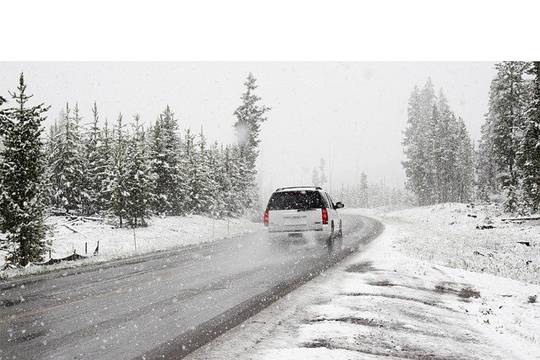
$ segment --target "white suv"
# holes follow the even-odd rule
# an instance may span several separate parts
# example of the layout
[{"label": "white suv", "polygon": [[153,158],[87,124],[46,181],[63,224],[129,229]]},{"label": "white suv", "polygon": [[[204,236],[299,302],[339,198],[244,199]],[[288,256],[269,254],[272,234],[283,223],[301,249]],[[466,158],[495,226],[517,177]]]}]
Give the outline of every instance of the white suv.
[{"label": "white suv", "polygon": [[277,189],[271,196],[263,216],[263,220],[268,229],[269,234],[273,237],[284,236],[291,237],[311,237],[318,239],[332,240],[338,236],[342,236],[342,218],[337,210],[345,206],[340,202],[334,203],[326,191],[319,187],[288,187]]}]

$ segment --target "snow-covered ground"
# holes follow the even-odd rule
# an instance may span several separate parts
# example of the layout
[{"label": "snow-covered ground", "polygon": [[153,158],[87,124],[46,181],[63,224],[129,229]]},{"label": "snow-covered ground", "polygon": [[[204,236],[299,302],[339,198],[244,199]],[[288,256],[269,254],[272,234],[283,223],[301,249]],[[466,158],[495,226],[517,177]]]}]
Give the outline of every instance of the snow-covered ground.
[{"label": "snow-covered ground", "polygon": [[[89,257],[88,259],[72,262],[64,262],[60,264],[48,266],[31,265],[24,269],[13,269],[0,272],[0,277],[5,277],[46,271],[52,268],[69,267],[130,256],[221,239],[261,229],[262,225],[243,219],[213,219],[206,217],[194,215],[181,217],[155,217],[150,220],[148,227],[134,229],[118,228],[100,221],[85,220],[80,218],[71,220],[61,216],[51,217],[46,221],[53,229],[51,252],[52,258],[62,258],[75,253]],[[0,251],[0,269],[3,265],[4,255]],[[99,251],[97,256],[92,256],[99,242]],[[85,243],[87,252],[85,254]]]},{"label": "snow-covered ground", "polygon": [[[450,204],[449,205],[399,211],[381,219],[385,225],[385,232],[371,243],[365,251],[353,256],[340,265],[289,294],[244,323],[192,354],[190,359],[373,359],[382,357],[390,359],[540,359],[540,304],[531,302],[534,296],[540,296],[540,286],[532,283],[538,273],[527,276],[520,267],[499,264],[500,270],[492,265],[490,272],[532,280],[525,282],[481,272],[472,272],[461,268],[460,256],[465,256],[467,269],[482,270],[473,261],[490,255],[467,255],[466,245],[480,252],[497,251],[497,259],[518,259],[526,253],[512,247],[512,241],[527,239],[536,243],[529,250],[538,246],[538,235],[526,225],[510,226],[487,230],[476,230],[475,223],[466,218],[466,205]],[[453,237],[467,244],[451,247]],[[514,232],[525,233],[524,237],[513,236],[508,241],[506,237]],[[486,234],[476,238],[483,231],[491,233],[492,247]],[[502,249],[513,249],[503,257]],[[470,218],[479,221],[480,212],[477,208],[477,218]],[[419,245],[412,245],[415,238]]]},{"label": "snow-covered ground", "polygon": [[406,254],[441,265],[479,272],[487,272],[500,276],[540,284],[540,220],[511,222],[501,220],[510,217],[501,213],[495,205],[470,207],[464,204],[450,203],[404,210],[387,213],[383,218],[388,222],[397,222],[401,230],[395,242]]}]

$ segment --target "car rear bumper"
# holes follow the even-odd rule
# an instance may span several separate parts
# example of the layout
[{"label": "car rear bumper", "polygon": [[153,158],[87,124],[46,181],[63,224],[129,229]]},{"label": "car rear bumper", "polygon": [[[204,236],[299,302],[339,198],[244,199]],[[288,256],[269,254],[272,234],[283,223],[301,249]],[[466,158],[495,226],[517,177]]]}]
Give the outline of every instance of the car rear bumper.
[{"label": "car rear bumper", "polygon": [[303,239],[326,240],[330,235],[330,229],[326,227],[320,229],[314,230],[307,230],[303,231],[299,230],[268,230],[268,234],[271,239],[292,240],[299,239]]}]

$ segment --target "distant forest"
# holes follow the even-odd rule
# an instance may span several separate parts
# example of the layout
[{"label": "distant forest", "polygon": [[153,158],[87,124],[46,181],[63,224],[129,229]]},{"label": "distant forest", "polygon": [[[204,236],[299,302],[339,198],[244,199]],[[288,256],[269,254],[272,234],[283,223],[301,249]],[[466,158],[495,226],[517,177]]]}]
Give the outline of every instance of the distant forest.
[{"label": "distant forest", "polygon": [[540,211],[540,62],[507,61],[496,64],[496,75],[491,84],[489,96],[489,105],[481,133],[481,138],[475,150],[463,121],[451,111],[442,93],[437,97],[434,92],[433,85],[429,79],[422,89],[414,88],[409,101],[408,120],[403,142],[406,159],[403,163],[407,178],[406,186],[415,196],[419,205],[424,205],[452,201],[460,202],[475,201],[500,203],[506,212],[524,214],[534,213]]},{"label": "distant forest", "polygon": [[[414,201],[411,193],[402,188],[393,187],[386,185],[383,180],[372,184],[368,180],[368,176],[364,171],[357,176],[352,177],[352,182],[346,185],[342,184],[333,188],[332,196],[342,202],[348,207],[363,208],[370,208],[394,206],[402,207],[412,205]],[[328,184],[328,178],[326,174],[326,164],[324,158],[321,158],[319,164],[313,168],[312,175],[312,185],[324,187]]]}]

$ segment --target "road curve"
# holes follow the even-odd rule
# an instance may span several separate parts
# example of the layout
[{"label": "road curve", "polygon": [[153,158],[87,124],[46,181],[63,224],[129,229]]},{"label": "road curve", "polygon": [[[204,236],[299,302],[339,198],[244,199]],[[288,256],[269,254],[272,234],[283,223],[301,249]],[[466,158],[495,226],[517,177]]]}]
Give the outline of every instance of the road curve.
[{"label": "road curve", "polygon": [[158,253],[76,270],[63,271],[0,282],[0,359],[73,359],[180,358],[235,326],[353,252],[361,245],[376,237],[382,230],[381,223],[366,217],[346,215],[344,219],[344,237],[331,248],[318,244],[301,242],[293,244],[269,242],[263,231],[230,239]]}]

